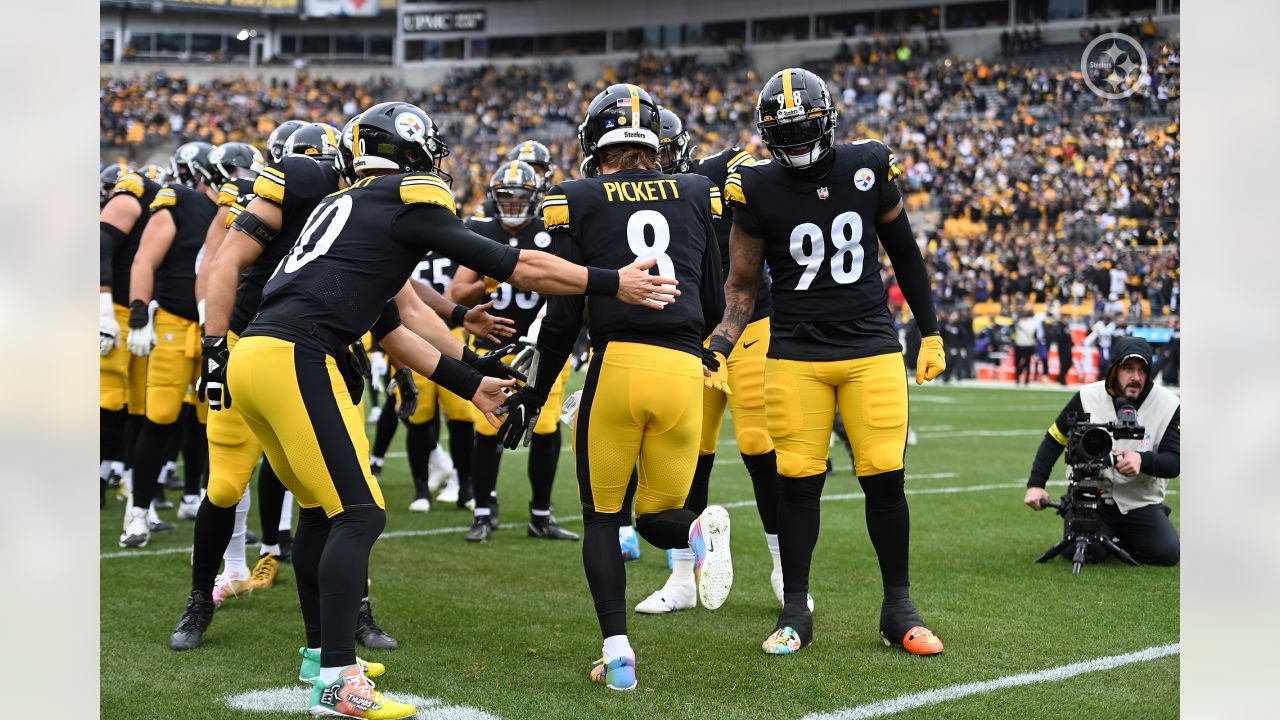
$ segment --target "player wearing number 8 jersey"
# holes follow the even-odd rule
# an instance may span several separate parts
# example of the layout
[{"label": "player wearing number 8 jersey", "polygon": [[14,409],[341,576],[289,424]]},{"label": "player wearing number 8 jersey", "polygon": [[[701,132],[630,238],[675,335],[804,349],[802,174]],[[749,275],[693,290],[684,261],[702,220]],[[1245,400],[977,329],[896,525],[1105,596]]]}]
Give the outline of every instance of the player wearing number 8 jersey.
[{"label": "player wearing number 8 jersey", "polygon": [[767,263],[772,280],[773,314],[765,381],[768,428],[775,445],[782,486],[778,523],[785,602],[775,629],[763,646],[771,654],[793,654],[812,640],[812,612],[806,607],[810,562],[817,538],[829,440],[837,405],[853,444],[857,475],[866,495],[866,522],[880,565],[884,590],[880,627],[883,639],[920,655],[942,651],[942,644],[923,624],[908,595],[909,514],[903,486],[908,393],[901,353],[880,274],[879,247],[882,243],[924,336],[916,382],[932,379],[946,367],[927,276],[894,180],[900,172],[888,147],[876,140],[834,145],[836,112],[824,82],[811,72],[791,67],[774,75],[762,88],[757,107],[757,126],[773,160],[742,167],[726,181],[726,200],[735,208],[725,319],[711,339],[711,349],[728,354],[750,317],[762,262]]},{"label": "player wearing number 8 jersey", "polygon": [[633,469],[640,464],[635,504],[637,532],[661,549],[697,547],[704,606],[713,609],[723,603],[733,576],[728,553],[728,515],[714,505],[700,517],[683,508],[697,461],[701,425],[703,337],[722,315],[723,298],[714,226],[722,209],[719,189],[707,178],[696,175],[663,175],[657,168],[659,111],[648,94],[634,85],[618,84],[603,90],[591,103],[579,134],[583,153],[596,159],[601,175],[552,187],[543,203],[543,217],[557,255],[578,262],[610,265],[653,257],[660,275],[679,278],[682,295],[659,314],[628,307],[610,299],[552,298],[540,330],[530,383],[506,402],[510,412],[499,434],[505,446],[514,448],[523,434],[531,433],[578,335],[585,312],[594,352],[578,407],[573,441],[585,529],[583,560],[604,642],[602,657],[591,677],[617,691],[636,687],[635,656],[627,635],[624,568],[618,541],[624,498]]}]

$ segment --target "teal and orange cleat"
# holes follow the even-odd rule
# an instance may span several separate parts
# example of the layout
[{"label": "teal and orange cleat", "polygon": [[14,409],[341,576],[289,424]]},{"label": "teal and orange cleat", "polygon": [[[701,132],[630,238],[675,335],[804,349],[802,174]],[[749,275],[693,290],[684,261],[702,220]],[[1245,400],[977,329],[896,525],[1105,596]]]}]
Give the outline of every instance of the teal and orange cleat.
[{"label": "teal and orange cleat", "polygon": [[605,684],[609,689],[617,691],[629,691],[635,689],[638,683],[635,670],[636,660],[634,655],[620,657],[608,662],[603,657],[594,664],[590,674],[591,681]]},{"label": "teal and orange cleat", "polygon": [[359,664],[343,668],[337,680],[328,684],[318,679],[313,683],[309,703],[309,713],[314,716],[357,718],[367,720],[399,720],[417,715],[417,707],[389,699],[375,689],[373,683],[361,672]]},{"label": "teal and orange cleat", "polygon": [[[319,678],[321,665],[321,655],[319,651],[314,651],[301,646],[298,651],[302,659],[299,674],[299,681],[305,684],[312,684]],[[377,678],[386,673],[385,664],[367,661],[357,656],[357,664],[365,675],[369,678]]]}]

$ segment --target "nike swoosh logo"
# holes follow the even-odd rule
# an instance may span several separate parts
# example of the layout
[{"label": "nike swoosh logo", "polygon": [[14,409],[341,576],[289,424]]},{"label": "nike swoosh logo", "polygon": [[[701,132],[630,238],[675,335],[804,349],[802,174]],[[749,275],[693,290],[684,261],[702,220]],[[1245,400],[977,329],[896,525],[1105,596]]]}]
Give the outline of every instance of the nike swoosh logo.
[{"label": "nike swoosh logo", "polygon": [[746,349],[750,348],[750,347],[760,341],[757,340],[756,341],[746,342],[743,344],[743,348]]},{"label": "nike swoosh logo", "polygon": [[709,533],[706,538],[707,549],[708,553],[714,552],[714,543],[711,535]]}]

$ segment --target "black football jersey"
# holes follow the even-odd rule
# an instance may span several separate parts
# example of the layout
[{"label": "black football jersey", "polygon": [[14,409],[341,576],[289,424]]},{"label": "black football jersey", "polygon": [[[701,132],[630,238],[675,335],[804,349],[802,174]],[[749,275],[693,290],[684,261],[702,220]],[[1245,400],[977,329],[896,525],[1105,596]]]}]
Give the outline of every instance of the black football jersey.
[{"label": "black football jersey", "polygon": [[137,172],[130,172],[121,175],[111,192],[112,198],[122,194],[135,199],[141,205],[141,213],[112,258],[112,293],[114,303],[126,306],[130,303],[129,290],[132,264],[142,235],[150,216],[150,206],[162,186]]},{"label": "black football jersey", "polygon": [[[733,147],[710,156],[693,161],[690,172],[710,178],[717,187],[724,188],[730,174],[734,173],[743,165],[751,165],[754,161],[750,153],[738,147]],[[716,225],[717,244],[719,248],[723,278],[727,279],[730,266],[729,240],[732,226],[733,208],[730,206],[725,208],[723,218]],[[762,273],[756,296],[754,312],[749,320],[753,322],[770,315],[771,307],[770,285],[767,275]]]},{"label": "black football jersey", "polygon": [[428,172],[367,177],[324,198],[309,215],[293,246],[285,254],[265,286],[258,314],[243,335],[271,335],[331,351],[331,346],[294,326],[315,324],[346,346],[356,341],[372,329],[378,338],[399,324],[393,299],[427,252],[440,251],[478,271],[506,279],[514,268],[520,253],[467,233],[457,218],[455,201],[446,183]]},{"label": "black football jersey", "polygon": [[189,320],[199,320],[195,295],[195,281],[207,234],[217,209],[217,204],[202,192],[180,184],[171,184],[158,191],[150,207],[151,213],[170,212],[176,229],[172,243],[155,275],[154,298],[164,310]]},{"label": "black football jersey", "polygon": [[619,268],[640,260],[657,257],[654,273],[678,279],[681,296],[659,311],[624,303],[613,297],[554,297],[550,301],[539,342],[548,337],[548,324],[556,328],[551,337],[577,337],[585,304],[590,339],[597,352],[612,340],[647,343],[700,354],[703,340],[723,316],[723,286],[714,226],[722,212],[720,190],[707,178],[694,174],[665,175],[656,170],[631,169],[593,178],[568,181],[551,189],[543,204],[544,225],[552,234],[554,253],[573,262],[596,267]]},{"label": "black football jersey", "polygon": [[891,209],[902,199],[894,180],[900,172],[888,147],[875,140],[836,145],[833,167],[821,181],[806,180],[795,171],[768,160],[742,167],[726,181],[725,199],[735,208],[735,222],[745,231],[764,240],[766,264],[770,273],[773,304],[769,357],[805,361],[843,360],[901,351],[881,276],[876,225],[877,215]]},{"label": "black football jersey", "polygon": [[457,265],[452,259],[437,252],[430,252],[418,264],[413,273],[412,277],[430,285],[440,294],[444,295],[452,281],[457,269]]},{"label": "black football jersey", "polygon": [[282,210],[282,228],[270,243],[264,247],[262,253],[241,275],[229,327],[232,332],[241,334],[257,312],[264,286],[283,257],[295,243],[306,219],[324,197],[338,190],[339,175],[331,163],[319,163],[308,156],[286,156],[266,169],[253,183],[246,194],[242,194],[232,206],[228,224],[245,208],[254,197],[261,197],[280,206]]},{"label": "black football jersey", "polygon": [[[516,337],[524,336],[545,302],[545,298],[535,291],[521,290],[503,281],[489,296],[495,302],[489,312],[494,315],[510,319],[515,323]],[[474,232],[498,243],[522,250],[551,251],[551,236],[546,231],[540,218],[534,218],[514,236],[507,232],[499,220],[495,219],[473,217],[466,222],[466,227]],[[494,349],[499,346],[486,339],[477,337],[476,344],[481,349]]]}]

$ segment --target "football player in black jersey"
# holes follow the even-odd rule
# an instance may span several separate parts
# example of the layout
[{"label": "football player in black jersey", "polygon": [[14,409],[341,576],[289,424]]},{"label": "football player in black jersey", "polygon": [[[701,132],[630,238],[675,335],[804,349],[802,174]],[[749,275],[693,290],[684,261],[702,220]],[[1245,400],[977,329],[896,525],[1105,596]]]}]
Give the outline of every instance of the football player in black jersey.
[{"label": "football player in black jersey", "polygon": [[[726,404],[732,408],[734,434],[741,456],[750,476],[773,567],[770,578],[778,603],[782,604],[782,576],[776,522],[779,493],[774,447],[767,428],[764,392],[764,366],[768,346],[771,303],[767,278],[761,278],[750,321],[716,380],[727,384],[727,389],[708,387],[703,392],[703,421],[698,463],[685,507],[698,514],[707,506],[709,484]],[[691,172],[708,177],[722,188],[730,174],[754,161],[749,153],[736,146],[696,160],[690,158],[691,142],[680,118],[665,107],[660,109],[661,127],[658,160],[665,174]],[[673,572],[664,586],[636,605],[636,612],[658,614],[697,607],[692,552],[687,549],[673,549],[672,558]],[[724,218],[716,225],[717,245],[720,253],[722,278],[729,273],[729,239],[733,209],[725,208]]]},{"label": "football player in black jersey", "polygon": [[310,124],[307,120],[293,119],[282,123],[271,132],[268,138],[268,154],[271,162],[278,163],[286,154],[285,146],[292,134]]},{"label": "football player in black jersey", "polygon": [[199,254],[217,206],[216,175],[209,158],[215,147],[201,141],[181,145],[172,156],[177,180],[157,191],[149,209],[152,214],[140,239],[130,272],[129,337],[126,344],[135,356],[147,357],[145,418],[134,449],[133,496],[119,544],[123,547],[143,547],[149,540],[148,513],[168,447],[182,428],[178,422],[188,388],[199,379],[198,347],[200,334],[194,286]]},{"label": "football player in black jersey", "polygon": [[[471,218],[465,223],[469,229],[498,243],[522,249],[543,250],[550,248],[551,240],[538,214],[546,189],[541,175],[529,164],[519,160],[511,160],[492,175],[487,194],[497,210],[497,218]],[[579,536],[560,527],[551,514],[551,496],[561,445],[557,412],[541,416],[533,431],[527,466],[531,488],[530,517],[527,533],[529,537],[559,540],[578,540]],[[485,277],[468,267],[459,267],[449,290],[449,297],[456,302],[473,303],[488,292],[494,313],[513,320],[516,335],[526,338],[542,310],[546,300],[537,293],[518,290],[507,283],[489,283]],[[486,542],[496,525],[496,517],[491,516],[502,450],[495,429],[479,418],[474,425],[475,437],[471,466],[476,502],[473,526],[465,538],[471,542]],[[570,369],[565,365],[548,397],[551,407],[560,407]],[[476,338],[476,348],[494,351],[498,345],[485,338]]]},{"label": "football player in black jersey", "polygon": [[113,474],[121,475],[121,487],[127,490],[131,482],[132,454],[145,411],[146,358],[132,355],[126,347],[127,335],[122,338],[122,327],[127,329],[130,273],[139,242],[150,216],[149,208],[161,186],[144,171],[129,171],[120,175],[100,213],[100,504],[105,504],[106,485]]},{"label": "football player in black jersey", "polygon": [[928,279],[894,180],[900,172],[888,147],[875,140],[835,145],[836,110],[823,80],[805,69],[789,68],[776,73],[763,87],[757,105],[757,128],[774,159],[741,166],[726,182],[725,197],[735,210],[724,322],[714,331],[710,346],[717,355],[729,356],[751,320],[763,262],[769,267],[773,307],[765,379],[768,425],[776,450],[782,498],[777,514],[784,586],[784,604],[775,629],[762,646],[768,654],[793,654],[812,641],[812,614],[806,605],[810,564],[818,533],[821,497],[835,409],[838,405],[854,450],[858,479],[865,493],[868,531],[879,560],[884,588],[880,627],[885,642],[900,645],[913,654],[932,655],[942,651],[942,643],[925,626],[908,595],[909,514],[904,489],[904,461],[908,406],[904,364],[880,275],[879,248],[884,247],[925,337],[918,360],[917,384],[934,378],[946,367]]},{"label": "football player in black jersey", "polygon": [[[460,343],[417,297],[407,280],[426,251],[437,250],[492,277],[540,292],[620,296],[634,303],[660,303],[675,278],[648,275],[649,262],[614,270],[582,267],[544,253],[499,246],[466,230],[457,218],[454,201],[438,163],[449,152],[431,119],[419,107],[392,101],[365,110],[352,125],[352,165],[356,183],[323,199],[309,215],[298,238],[266,283],[257,314],[244,331],[226,363],[226,392],[268,454],[274,469],[302,506],[293,554],[309,648],[320,648],[320,666],[309,704],[312,714],[342,714],[336,706],[345,699],[382,718],[408,717],[416,708],[386,699],[370,685],[356,659],[353,639],[372,546],[385,524],[385,503],[368,464],[368,445],[361,409],[352,401],[363,391],[364,381],[347,348],[370,330],[390,355],[493,415],[512,381],[496,378],[507,373],[496,357],[481,359]],[[258,198],[236,218],[237,227],[268,242],[279,225],[279,210],[260,206]]]},{"label": "football player in black jersey", "polygon": [[604,641],[601,657],[590,677],[616,691],[636,688],[635,655],[627,635],[626,578],[618,541],[625,494],[633,469],[639,464],[635,525],[640,535],[660,549],[694,548],[700,573],[698,592],[704,606],[714,610],[724,602],[732,582],[728,513],[713,505],[700,516],[683,508],[696,465],[704,382],[703,339],[723,313],[721,273],[714,226],[721,213],[720,190],[707,178],[695,175],[664,176],[657,168],[659,110],[647,92],[631,84],[611,85],[592,100],[578,135],[584,154],[596,157],[601,174],[594,178],[566,182],[550,190],[543,204],[543,217],[557,254],[575,262],[611,265],[656,258],[659,274],[679,278],[684,294],[660,314],[629,307],[608,298],[552,298],[541,328],[529,383],[506,402],[508,414],[500,433],[506,447],[515,447],[523,434],[526,443],[576,341],[585,315],[594,352],[577,412],[574,439],[580,496],[584,510],[584,565]]},{"label": "football player in black jersey", "polygon": [[[553,157],[549,149],[542,143],[536,140],[526,139],[519,142],[506,153],[505,162],[520,161],[530,165],[536,172],[543,190],[550,187],[555,181],[556,167]],[[472,217],[493,219],[498,216],[495,202],[491,196],[487,196]]]}]

